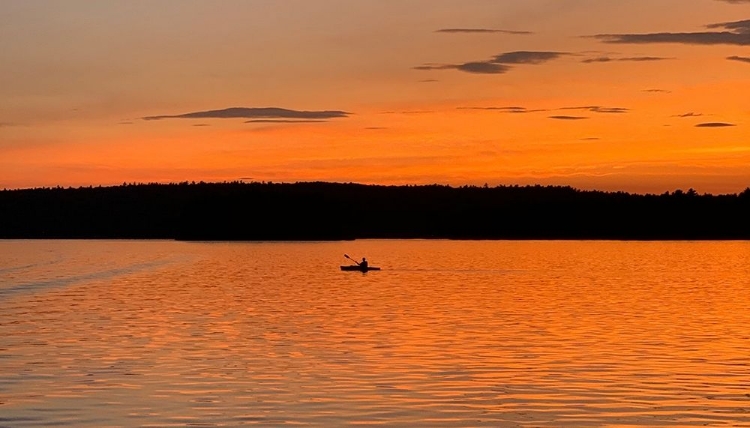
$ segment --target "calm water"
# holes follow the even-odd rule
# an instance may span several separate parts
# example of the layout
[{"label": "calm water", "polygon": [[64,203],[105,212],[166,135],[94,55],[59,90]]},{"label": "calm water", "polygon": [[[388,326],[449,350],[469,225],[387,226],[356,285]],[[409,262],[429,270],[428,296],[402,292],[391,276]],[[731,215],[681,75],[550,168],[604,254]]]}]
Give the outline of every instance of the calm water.
[{"label": "calm water", "polygon": [[[138,426],[339,425],[539,427],[634,426],[750,426],[750,242],[519,242],[363,241],[332,243],[183,243],[167,241],[0,241],[0,426]],[[384,271],[365,274],[339,271],[344,254],[367,258]]]}]

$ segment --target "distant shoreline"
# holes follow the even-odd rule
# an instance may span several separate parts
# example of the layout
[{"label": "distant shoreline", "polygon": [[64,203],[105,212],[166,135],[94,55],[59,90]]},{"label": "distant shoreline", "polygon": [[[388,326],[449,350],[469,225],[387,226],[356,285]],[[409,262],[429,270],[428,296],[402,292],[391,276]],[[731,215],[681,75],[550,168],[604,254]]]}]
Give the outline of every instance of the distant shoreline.
[{"label": "distant shoreline", "polygon": [[370,238],[305,240],[297,239],[275,239],[263,240],[241,239],[226,239],[198,240],[171,238],[101,237],[0,237],[0,241],[113,241],[132,241],[139,242],[158,241],[192,243],[309,243],[323,243],[346,242],[375,240],[390,241],[447,241],[470,242],[599,242],[722,242],[750,242],[750,238],[673,238],[669,239],[655,238],[625,238],[621,239],[611,238]]},{"label": "distant shoreline", "polygon": [[109,187],[49,188],[0,191],[0,239],[163,239],[189,242],[204,241],[347,241],[361,239],[537,240],[696,241],[719,240],[750,240],[750,188],[735,195],[700,195],[691,190],[654,195],[642,195],[617,192],[583,191],[568,187],[541,186],[455,187],[437,185],[419,186],[382,186],[318,182],[287,184],[233,182],[223,183],[138,184]]}]

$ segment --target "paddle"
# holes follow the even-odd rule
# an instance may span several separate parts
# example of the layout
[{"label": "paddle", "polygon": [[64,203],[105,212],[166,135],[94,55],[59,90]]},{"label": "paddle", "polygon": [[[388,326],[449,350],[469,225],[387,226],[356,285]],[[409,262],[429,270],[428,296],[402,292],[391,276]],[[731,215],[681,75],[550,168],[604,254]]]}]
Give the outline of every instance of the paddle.
[{"label": "paddle", "polygon": [[344,254],[345,258],[349,259],[359,266],[361,264],[358,262],[357,261],[346,254]]}]

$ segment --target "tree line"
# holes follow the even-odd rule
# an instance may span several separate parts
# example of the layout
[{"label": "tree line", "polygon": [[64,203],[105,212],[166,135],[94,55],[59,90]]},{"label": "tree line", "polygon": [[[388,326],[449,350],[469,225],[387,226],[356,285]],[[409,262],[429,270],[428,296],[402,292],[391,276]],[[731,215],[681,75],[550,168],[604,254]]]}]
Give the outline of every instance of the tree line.
[{"label": "tree line", "polygon": [[185,183],[172,184],[126,184],[111,187],[45,188],[0,191],[0,238],[154,239],[207,240],[331,240],[379,238],[516,239],[623,239],[627,240],[714,239],[750,239],[750,187],[737,195],[701,195],[693,190],[644,195],[621,192],[583,191],[569,187],[543,186],[454,187],[439,185],[409,186],[389,186],[318,182],[283,184],[259,182]]}]

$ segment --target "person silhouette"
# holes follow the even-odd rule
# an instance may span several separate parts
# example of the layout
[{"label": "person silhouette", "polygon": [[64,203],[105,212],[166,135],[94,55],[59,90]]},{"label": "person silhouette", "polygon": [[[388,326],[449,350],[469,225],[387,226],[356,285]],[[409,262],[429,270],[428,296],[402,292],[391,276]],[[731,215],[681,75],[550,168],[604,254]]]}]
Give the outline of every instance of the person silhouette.
[{"label": "person silhouette", "polygon": [[367,269],[368,267],[368,263],[365,257],[363,257],[362,262],[358,265],[363,269]]}]

